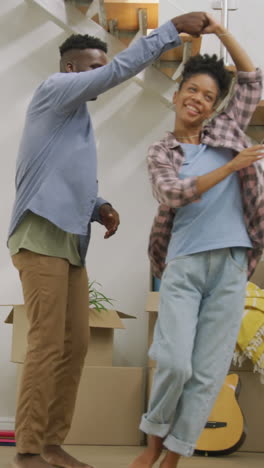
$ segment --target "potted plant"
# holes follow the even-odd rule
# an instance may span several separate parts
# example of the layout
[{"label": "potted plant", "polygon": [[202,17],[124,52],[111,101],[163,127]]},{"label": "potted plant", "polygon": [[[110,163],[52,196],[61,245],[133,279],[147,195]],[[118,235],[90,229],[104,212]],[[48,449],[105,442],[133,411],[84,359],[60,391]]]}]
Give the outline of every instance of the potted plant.
[{"label": "potted plant", "polygon": [[103,310],[105,311],[108,310],[108,305],[113,306],[113,299],[110,298],[106,296],[101,292],[98,290],[97,286],[101,287],[101,284],[95,281],[93,281],[89,283],[89,302],[90,308],[94,308],[95,309],[99,312]]}]

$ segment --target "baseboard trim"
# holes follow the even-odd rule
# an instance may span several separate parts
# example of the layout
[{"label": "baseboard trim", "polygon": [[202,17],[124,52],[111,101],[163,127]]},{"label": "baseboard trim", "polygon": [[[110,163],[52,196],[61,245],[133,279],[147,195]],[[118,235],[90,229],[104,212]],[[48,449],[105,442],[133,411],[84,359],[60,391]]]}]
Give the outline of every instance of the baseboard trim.
[{"label": "baseboard trim", "polygon": [[0,430],[14,430],[15,426],[15,418],[13,417],[9,418],[5,417],[0,417]]}]

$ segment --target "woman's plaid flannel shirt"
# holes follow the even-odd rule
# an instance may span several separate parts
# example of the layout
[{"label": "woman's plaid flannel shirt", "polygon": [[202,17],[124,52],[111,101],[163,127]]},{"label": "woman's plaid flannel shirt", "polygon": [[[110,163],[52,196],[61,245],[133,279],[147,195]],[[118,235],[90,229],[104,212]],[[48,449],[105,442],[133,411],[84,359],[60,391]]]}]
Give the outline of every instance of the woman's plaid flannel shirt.
[{"label": "woman's plaid flannel shirt", "polygon": [[[196,184],[196,177],[179,179],[178,175],[184,159],[184,154],[179,143],[172,133],[167,133],[163,139],[150,147],[148,152],[147,163],[154,196],[160,204],[151,231],[149,243],[149,256],[154,276],[160,278],[165,267],[165,260],[170,239],[173,221],[177,208],[192,202],[199,200]],[[244,132],[261,97],[262,87],[262,72],[258,69],[253,72],[238,72],[233,94],[225,109],[203,127],[201,143],[215,147],[222,147],[232,149],[235,155],[251,144]],[[259,162],[239,171],[243,203],[245,224],[254,248],[248,250],[248,278],[252,275],[261,256],[264,245],[264,172]]]}]

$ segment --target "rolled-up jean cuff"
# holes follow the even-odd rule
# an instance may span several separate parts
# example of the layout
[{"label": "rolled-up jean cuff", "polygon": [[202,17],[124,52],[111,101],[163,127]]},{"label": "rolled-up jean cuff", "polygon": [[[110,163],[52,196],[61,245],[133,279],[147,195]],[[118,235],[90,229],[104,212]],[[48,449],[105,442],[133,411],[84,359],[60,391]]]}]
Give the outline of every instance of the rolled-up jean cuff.
[{"label": "rolled-up jean cuff", "polygon": [[178,439],[171,435],[168,435],[164,441],[163,440],[163,445],[169,450],[171,451],[179,454],[186,457],[190,457],[192,456],[195,449],[195,446],[186,442],[184,442]]},{"label": "rolled-up jean cuff", "polygon": [[144,415],[143,416],[140,425],[140,430],[147,434],[152,435],[154,435],[163,438],[167,435],[170,429],[170,425],[168,424],[161,424],[150,422],[146,419]]}]

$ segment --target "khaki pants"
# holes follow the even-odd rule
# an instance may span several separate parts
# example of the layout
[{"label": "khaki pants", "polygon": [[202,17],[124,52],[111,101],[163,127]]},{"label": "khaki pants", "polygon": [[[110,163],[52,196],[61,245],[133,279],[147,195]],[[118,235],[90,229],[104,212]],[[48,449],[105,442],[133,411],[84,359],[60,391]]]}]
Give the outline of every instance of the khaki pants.
[{"label": "khaki pants", "polygon": [[61,445],[69,430],[73,415],[77,392],[89,340],[88,311],[89,302],[88,291],[88,280],[85,268],[70,265],[68,261],[60,258],[41,255],[27,250],[22,250],[11,258],[20,275],[30,328],[28,335],[28,346],[25,360],[17,409],[16,420],[16,440],[18,453],[40,453],[44,445]]}]

